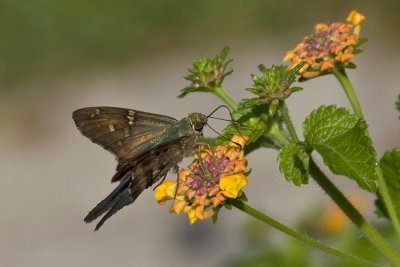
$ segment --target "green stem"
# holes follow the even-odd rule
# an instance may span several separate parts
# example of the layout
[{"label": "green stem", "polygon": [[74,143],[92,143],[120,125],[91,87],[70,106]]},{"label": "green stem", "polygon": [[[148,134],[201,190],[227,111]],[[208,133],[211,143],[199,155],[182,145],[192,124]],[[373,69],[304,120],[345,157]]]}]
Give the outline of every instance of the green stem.
[{"label": "green stem", "polygon": [[283,146],[289,144],[290,142],[287,137],[281,130],[277,122],[273,122],[273,124],[270,129],[268,133],[270,135],[276,138],[281,144],[281,146]]},{"label": "green stem", "polygon": [[[385,206],[386,207],[396,233],[400,238],[400,223],[399,218],[397,215],[395,207],[389,193],[388,187],[382,173],[381,169],[378,164],[376,167],[377,178],[379,186],[379,191],[383,199]],[[353,87],[344,69],[338,69],[334,68],[333,72],[335,76],[338,80],[342,86],[351,104],[355,114],[360,118],[365,119],[359,102]],[[368,136],[369,134],[367,130]]]},{"label": "green stem", "polygon": [[268,224],[278,230],[289,235],[294,238],[304,242],[311,246],[326,252],[327,253],[361,266],[378,266],[376,264],[350,254],[340,251],[328,246],[321,243],[286,226],[277,221],[270,217],[251,207],[243,202],[238,200],[232,200],[232,205],[238,209],[246,213],[259,220]]},{"label": "green stem", "polygon": [[339,69],[335,68],[334,67],[333,72],[335,76],[338,80],[342,86],[352,106],[353,110],[355,114],[356,115],[361,118],[364,119],[363,113],[359,102],[352,85],[345,71],[345,69]]},{"label": "green stem", "polygon": [[318,167],[311,157],[310,162],[310,174],[321,187],[334,201],[360,230],[364,233],[367,239],[395,266],[400,266],[400,256],[396,252],[385,240],[376,230],[359,212],[349,201],[342,193],[326,176]]},{"label": "green stem", "polygon": [[299,138],[297,134],[291,119],[285,102],[280,107],[281,112],[284,120],[288,129],[289,133],[291,137],[294,142],[298,142],[299,140]]},{"label": "green stem", "polygon": [[217,96],[232,109],[234,110],[237,109],[238,106],[237,105],[230,97],[225,91],[222,87],[214,87],[212,91],[216,96]]},{"label": "green stem", "polygon": [[398,236],[399,238],[400,236],[400,225],[399,218],[397,214],[396,210],[391,197],[390,196],[389,190],[386,182],[384,178],[381,170],[380,165],[377,165],[375,170],[376,170],[379,187],[378,189],[380,194],[382,197],[385,204],[385,206],[388,212],[394,228]]}]

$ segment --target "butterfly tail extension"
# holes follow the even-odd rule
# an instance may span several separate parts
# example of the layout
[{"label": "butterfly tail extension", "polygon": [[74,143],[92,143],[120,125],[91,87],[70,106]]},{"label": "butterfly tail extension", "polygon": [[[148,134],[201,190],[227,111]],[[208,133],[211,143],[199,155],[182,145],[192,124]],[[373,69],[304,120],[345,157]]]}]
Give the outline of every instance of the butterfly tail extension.
[{"label": "butterfly tail extension", "polygon": [[95,228],[95,231],[99,230],[99,229],[105,222],[108,219],[118,211],[124,207],[134,202],[131,197],[127,189],[116,196],[115,201],[114,200],[111,207],[108,211],[101,219]]},{"label": "butterfly tail extension", "polygon": [[[109,211],[114,210],[111,215],[106,218],[107,219],[113,214],[117,211],[114,207],[117,206],[122,206],[118,210],[127,205],[131,204],[133,202],[129,196],[129,186],[131,182],[130,180],[124,180],[104,199],[91,210],[84,220],[87,224],[95,220],[106,212]],[[106,220],[102,220],[102,222],[98,224],[98,228],[96,225],[96,230],[98,230],[105,221]],[[120,204],[125,203],[124,206]]]},{"label": "butterfly tail extension", "polygon": [[126,191],[129,186],[130,182],[129,180],[124,180],[104,199],[93,208],[84,219],[85,223],[89,223],[101,216],[104,213],[110,209],[115,202],[118,195]]}]

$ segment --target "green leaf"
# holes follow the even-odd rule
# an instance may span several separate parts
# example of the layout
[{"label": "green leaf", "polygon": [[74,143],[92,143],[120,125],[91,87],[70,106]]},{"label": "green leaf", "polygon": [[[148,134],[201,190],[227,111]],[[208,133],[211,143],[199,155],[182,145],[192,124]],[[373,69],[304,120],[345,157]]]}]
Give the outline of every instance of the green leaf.
[{"label": "green leaf", "polygon": [[218,208],[215,212],[214,210],[214,214],[212,216],[212,220],[213,224],[216,224],[218,220],[218,215],[220,208]]},{"label": "green leaf", "polygon": [[303,90],[303,88],[301,87],[291,87],[292,92],[297,92]]},{"label": "green leaf", "polygon": [[217,142],[217,138],[202,138],[198,140],[200,144],[201,143],[206,143],[212,147],[216,146],[218,144]]},{"label": "green leaf", "polygon": [[243,191],[239,194],[241,195],[236,199],[243,202],[247,202],[248,200],[248,199],[245,193]]},{"label": "green leaf", "polygon": [[360,38],[357,40],[356,47],[358,47],[362,45],[368,41],[368,39],[366,38]]},{"label": "green leaf", "polygon": [[273,116],[275,113],[278,107],[278,104],[270,104],[269,107],[269,113]]},{"label": "green leaf", "polygon": [[307,184],[309,175],[309,154],[300,145],[295,143],[291,143],[280,150],[278,157],[278,162],[280,171],[285,177],[287,181],[292,181],[295,185],[299,186],[303,184]]},{"label": "green leaf", "polygon": [[212,88],[200,87],[186,87],[180,91],[182,92],[176,97],[181,98],[182,98],[186,96],[187,94],[195,92],[212,92]]},{"label": "green leaf", "polygon": [[230,201],[226,201],[224,204],[224,207],[228,210],[232,210],[232,205]]},{"label": "green leaf", "polygon": [[263,64],[259,64],[258,67],[259,71],[261,72],[265,72],[268,68]]},{"label": "green leaf", "polygon": [[[379,163],[385,180],[387,184],[389,190],[389,194],[392,200],[395,207],[396,213],[400,220],[400,158],[400,148],[396,148],[390,151],[387,151],[381,159]],[[379,215],[383,215],[389,218],[388,213],[383,200],[380,194],[377,194],[377,199],[375,203],[378,210],[377,212]]]},{"label": "green leaf", "polygon": [[399,112],[400,112],[400,96],[399,94],[398,99],[396,103],[396,107]]},{"label": "green leaf", "polygon": [[376,154],[366,130],[366,125],[363,120],[352,114],[346,108],[338,108],[334,105],[322,106],[312,112],[306,119],[303,124],[303,129],[306,142],[321,155],[325,163],[335,175],[343,175],[355,180],[361,188],[373,192],[377,189],[375,183],[376,175],[375,171],[376,161]]},{"label": "green leaf", "polygon": [[245,135],[249,137],[247,144],[250,144],[257,141],[260,137],[269,132],[268,130],[272,123],[272,119],[268,112],[269,104],[259,100],[256,98],[251,99],[246,99],[239,103],[238,108],[232,113],[232,117],[234,121],[230,124],[224,129],[223,134],[224,138],[217,138],[222,143],[226,142],[226,139],[235,134]]},{"label": "green leaf", "polygon": [[306,63],[305,61],[299,63],[295,66],[289,71],[290,75],[295,76],[296,74]]},{"label": "green leaf", "polygon": [[255,88],[246,88],[245,90],[251,93],[256,94],[256,95],[260,93],[260,90],[259,90]]},{"label": "green leaf", "polygon": [[356,69],[357,67],[357,65],[356,64],[352,62],[348,62],[347,66],[346,67],[346,68],[351,69]]}]

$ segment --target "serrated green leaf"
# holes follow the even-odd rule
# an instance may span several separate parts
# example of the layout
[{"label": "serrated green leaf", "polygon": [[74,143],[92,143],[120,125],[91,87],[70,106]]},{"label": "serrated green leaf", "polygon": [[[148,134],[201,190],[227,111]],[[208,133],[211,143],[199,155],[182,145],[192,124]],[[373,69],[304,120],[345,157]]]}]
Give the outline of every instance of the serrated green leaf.
[{"label": "serrated green leaf", "polygon": [[303,129],[304,135],[308,143],[310,144],[327,141],[333,137],[341,135],[347,133],[351,129],[355,127],[359,120],[359,118],[349,113],[349,111],[345,108],[337,108],[334,104],[329,106],[322,106],[312,112],[306,119],[303,124]]},{"label": "serrated green leaf", "polygon": [[338,108],[334,105],[322,106],[312,112],[306,119],[303,124],[303,129],[306,142],[314,149],[320,153],[325,163],[334,174],[343,175],[355,180],[361,188],[373,192],[377,189],[375,183],[376,175],[375,171],[376,161],[376,153],[371,143],[371,141],[366,131],[366,126],[363,120],[352,114],[346,108]]},{"label": "serrated green leaf", "polygon": [[291,143],[280,150],[278,157],[278,162],[280,171],[285,177],[287,181],[292,181],[295,185],[299,186],[303,184],[307,184],[309,175],[309,155],[300,145],[295,143]]},{"label": "serrated green leaf", "polygon": [[[379,162],[386,183],[389,191],[389,194],[392,200],[395,207],[396,213],[400,220],[400,158],[400,148],[396,148],[386,152]],[[384,216],[389,217],[383,200],[380,194],[376,194],[378,198],[375,203],[377,207],[378,211],[377,213]]]}]

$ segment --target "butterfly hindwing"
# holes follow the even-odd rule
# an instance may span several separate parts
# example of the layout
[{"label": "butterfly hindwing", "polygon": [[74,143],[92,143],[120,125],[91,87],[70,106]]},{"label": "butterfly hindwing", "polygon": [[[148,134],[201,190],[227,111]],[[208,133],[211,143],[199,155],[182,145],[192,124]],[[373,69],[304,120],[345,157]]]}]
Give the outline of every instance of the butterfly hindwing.
[{"label": "butterfly hindwing", "polygon": [[147,188],[158,182],[159,180],[164,179],[170,169],[177,171],[178,164],[190,150],[196,140],[192,137],[182,137],[173,142],[158,146],[153,150],[136,159],[132,162],[123,164],[113,177],[113,181],[120,181],[119,186],[93,209],[89,213],[85,218],[85,222],[90,222],[105,214],[96,227],[96,231],[102,226],[104,222],[119,210],[125,206],[133,203],[140,194]]}]

